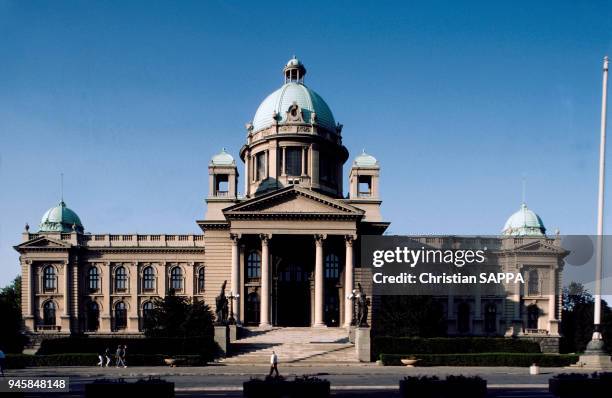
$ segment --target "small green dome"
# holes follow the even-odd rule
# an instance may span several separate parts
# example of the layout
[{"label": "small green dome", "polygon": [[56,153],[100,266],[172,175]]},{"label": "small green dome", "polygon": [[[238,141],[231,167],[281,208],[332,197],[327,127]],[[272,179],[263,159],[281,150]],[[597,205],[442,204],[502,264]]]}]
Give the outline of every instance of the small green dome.
[{"label": "small green dome", "polygon": [[540,217],[536,213],[529,209],[527,207],[525,203],[523,203],[520,209],[512,215],[510,217],[505,224],[501,234],[511,236],[541,236],[545,235],[546,229]]},{"label": "small green dome", "polygon": [[366,153],[364,149],[361,154],[356,157],[353,163],[354,168],[355,167],[378,167],[378,162],[376,158],[371,155]]},{"label": "small green dome", "polygon": [[228,153],[224,150],[226,149],[224,147],[221,152],[213,156],[211,160],[211,165],[218,166],[230,166],[235,165],[235,161],[233,157]]},{"label": "small green dome", "polygon": [[66,203],[62,200],[58,205],[48,210],[42,217],[40,225],[40,232],[63,232],[68,233],[74,230],[78,232],[83,232],[84,228],[78,215],[72,210],[66,207]]}]

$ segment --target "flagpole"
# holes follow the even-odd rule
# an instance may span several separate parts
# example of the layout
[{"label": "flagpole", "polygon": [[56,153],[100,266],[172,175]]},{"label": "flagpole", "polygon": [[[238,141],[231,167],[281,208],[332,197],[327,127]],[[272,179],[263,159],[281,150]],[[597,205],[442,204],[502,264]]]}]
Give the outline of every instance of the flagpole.
[{"label": "flagpole", "polygon": [[603,274],[603,262],[604,218],[604,203],[605,181],[606,120],[607,100],[608,58],[606,55],[603,62],[603,77],[602,100],[601,122],[600,133],[599,173],[598,196],[597,240],[596,276],[595,283],[594,332],[592,338],[593,341],[602,341],[601,324],[601,286]]}]

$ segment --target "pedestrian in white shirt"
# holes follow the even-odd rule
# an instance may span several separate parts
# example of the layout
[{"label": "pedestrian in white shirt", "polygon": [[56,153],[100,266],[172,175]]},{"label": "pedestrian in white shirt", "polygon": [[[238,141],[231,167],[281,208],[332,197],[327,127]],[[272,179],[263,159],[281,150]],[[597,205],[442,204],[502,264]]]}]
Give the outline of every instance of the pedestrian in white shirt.
[{"label": "pedestrian in white shirt", "polygon": [[278,357],[275,352],[276,351],[272,351],[272,354],[270,358],[270,364],[271,364],[269,376],[271,377],[273,372],[275,372],[275,376],[279,378],[279,374],[277,366],[278,364]]}]

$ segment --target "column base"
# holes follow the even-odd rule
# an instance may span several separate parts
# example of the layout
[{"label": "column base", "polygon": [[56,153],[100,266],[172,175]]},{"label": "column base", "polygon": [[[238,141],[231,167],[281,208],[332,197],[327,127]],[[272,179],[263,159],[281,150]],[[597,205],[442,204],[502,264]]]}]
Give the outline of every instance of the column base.
[{"label": "column base", "polygon": [[269,330],[273,328],[273,326],[271,324],[267,323],[260,323],[258,327],[259,329],[264,330]]},{"label": "column base", "polygon": [[315,328],[319,328],[321,329],[329,327],[325,324],[323,323],[319,323],[321,324],[314,324],[310,327]]}]

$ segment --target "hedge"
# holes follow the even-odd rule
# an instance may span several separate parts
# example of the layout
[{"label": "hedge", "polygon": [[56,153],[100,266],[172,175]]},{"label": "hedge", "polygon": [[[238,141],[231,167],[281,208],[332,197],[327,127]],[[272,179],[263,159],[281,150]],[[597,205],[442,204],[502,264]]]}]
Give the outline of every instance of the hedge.
[{"label": "hedge", "polygon": [[505,352],[510,353],[540,353],[540,347],[537,342],[525,340],[504,338],[470,337],[436,338],[394,337],[386,336],[378,336],[373,338],[372,343],[372,350],[375,358],[383,353],[388,354],[400,354],[404,353],[421,354],[477,353]]},{"label": "hedge", "polygon": [[163,355],[186,355],[191,354],[203,356],[209,359],[213,359],[218,351],[218,347],[211,338],[122,338],[90,337],[66,337],[68,338],[47,339],[42,341],[41,346],[37,353],[41,355],[81,353],[90,353],[97,354],[103,352],[108,347],[113,356],[118,345],[127,345],[127,353],[129,357],[133,354],[148,355],[156,354]]},{"label": "hedge", "polygon": [[451,354],[380,354],[380,359],[383,365],[388,366],[402,365],[401,359],[406,357],[413,356],[419,359],[416,366],[495,366],[528,367],[534,363],[544,367],[561,367],[568,366],[578,361],[578,355],[562,354],[520,353],[475,353]]},{"label": "hedge", "polygon": [[[99,360],[97,354],[85,353],[73,353],[69,354],[36,355],[10,354],[6,354],[6,367],[14,369],[27,367],[56,366],[95,366]],[[133,354],[128,354],[126,358],[128,366],[160,366],[165,365],[164,360],[167,356],[156,354],[151,355]],[[197,355],[181,355],[180,357],[184,359],[183,365],[190,366],[201,366],[207,364],[207,358]],[[113,356],[110,366],[114,366],[114,358]]]}]

